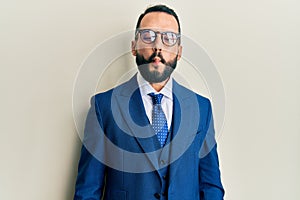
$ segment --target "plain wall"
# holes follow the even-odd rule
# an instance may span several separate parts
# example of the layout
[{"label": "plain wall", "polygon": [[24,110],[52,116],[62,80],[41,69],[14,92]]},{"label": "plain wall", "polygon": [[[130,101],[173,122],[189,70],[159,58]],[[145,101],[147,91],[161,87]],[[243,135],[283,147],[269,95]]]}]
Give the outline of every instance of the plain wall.
[{"label": "plain wall", "polygon": [[[0,12],[0,93],[1,97],[0,110],[1,125],[0,130],[0,199],[13,200],[21,199],[32,200],[72,200],[81,144],[74,123],[72,109],[72,99],[73,85],[82,62],[96,45],[121,32],[133,29],[139,14],[149,5],[156,1],[73,1],[69,0],[21,1],[1,1]],[[175,9],[180,17],[183,33],[204,47],[215,64],[224,84],[226,98],[225,107],[226,113],[224,125],[218,141],[223,183],[226,191],[225,200],[236,200],[268,199],[277,200],[296,200],[300,199],[300,82],[300,2],[295,0],[260,0],[196,1],[187,0],[183,1],[162,1]],[[179,68],[187,63],[182,60],[178,65],[178,70],[187,71]],[[135,62],[129,58],[129,63]],[[195,89],[201,92],[201,87]]]}]

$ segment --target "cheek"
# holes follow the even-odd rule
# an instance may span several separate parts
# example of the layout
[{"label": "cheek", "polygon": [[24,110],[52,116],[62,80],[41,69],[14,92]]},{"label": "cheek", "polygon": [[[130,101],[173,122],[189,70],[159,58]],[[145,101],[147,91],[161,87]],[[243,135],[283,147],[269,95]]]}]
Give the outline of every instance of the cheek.
[{"label": "cheek", "polygon": [[178,53],[179,52],[172,50],[174,51],[163,51],[162,54],[163,57],[167,62],[175,59]]},{"label": "cheek", "polygon": [[164,49],[163,52],[165,55],[171,58],[174,58],[178,53],[178,48],[171,48],[167,49]]},{"label": "cheek", "polygon": [[136,50],[140,52],[142,52],[152,50],[152,46],[150,45],[145,44],[139,41],[136,43]]},{"label": "cheek", "polygon": [[146,58],[150,57],[153,53],[154,52],[152,48],[146,47],[142,47],[144,48],[140,47],[138,48],[137,49],[137,53],[145,57]]}]

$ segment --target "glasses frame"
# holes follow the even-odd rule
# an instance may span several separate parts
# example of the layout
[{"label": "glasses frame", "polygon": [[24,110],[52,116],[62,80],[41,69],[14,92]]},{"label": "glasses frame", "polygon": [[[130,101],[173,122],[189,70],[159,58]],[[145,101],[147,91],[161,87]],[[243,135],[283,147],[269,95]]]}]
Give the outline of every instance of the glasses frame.
[{"label": "glasses frame", "polygon": [[[169,47],[171,47],[175,45],[180,40],[181,34],[179,33],[175,33],[171,31],[162,32],[158,31],[155,31],[151,29],[138,29],[136,32],[136,38],[137,40],[137,35],[139,34],[142,41],[146,44],[151,44],[155,42],[158,36],[156,35],[160,34],[161,36],[161,40],[163,44]],[[155,39],[154,40],[150,42],[146,42],[142,39],[141,34],[141,33],[145,31],[150,31],[154,32]],[[170,33],[171,33],[175,35],[176,37],[176,42],[174,44],[170,45],[165,43],[163,39],[163,38],[166,34]]]}]

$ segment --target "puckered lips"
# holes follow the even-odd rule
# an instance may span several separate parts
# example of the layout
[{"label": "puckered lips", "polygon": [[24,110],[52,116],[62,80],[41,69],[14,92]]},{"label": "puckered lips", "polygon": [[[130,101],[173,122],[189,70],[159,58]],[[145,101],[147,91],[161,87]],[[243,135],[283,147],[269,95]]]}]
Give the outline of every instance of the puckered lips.
[{"label": "puckered lips", "polygon": [[161,58],[157,56],[153,58],[152,61],[153,66],[157,68],[158,67],[160,67],[158,66],[162,64],[161,59]]}]

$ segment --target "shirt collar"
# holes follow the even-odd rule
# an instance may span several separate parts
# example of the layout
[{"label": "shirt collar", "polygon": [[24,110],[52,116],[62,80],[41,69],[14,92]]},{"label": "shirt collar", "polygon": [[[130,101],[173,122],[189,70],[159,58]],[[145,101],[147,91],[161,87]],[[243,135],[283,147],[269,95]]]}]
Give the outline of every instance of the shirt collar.
[{"label": "shirt collar", "polygon": [[141,75],[139,71],[137,75],[137,80],[139,87],[141,95],[142,96],[150,94],[148,93],[153,93],[157,94],[160,93],[162,94],[169,99],[173,100],[172,90],[173,82],[172,77],[170,77],[170,78],[160,92],[157,92]]}]

